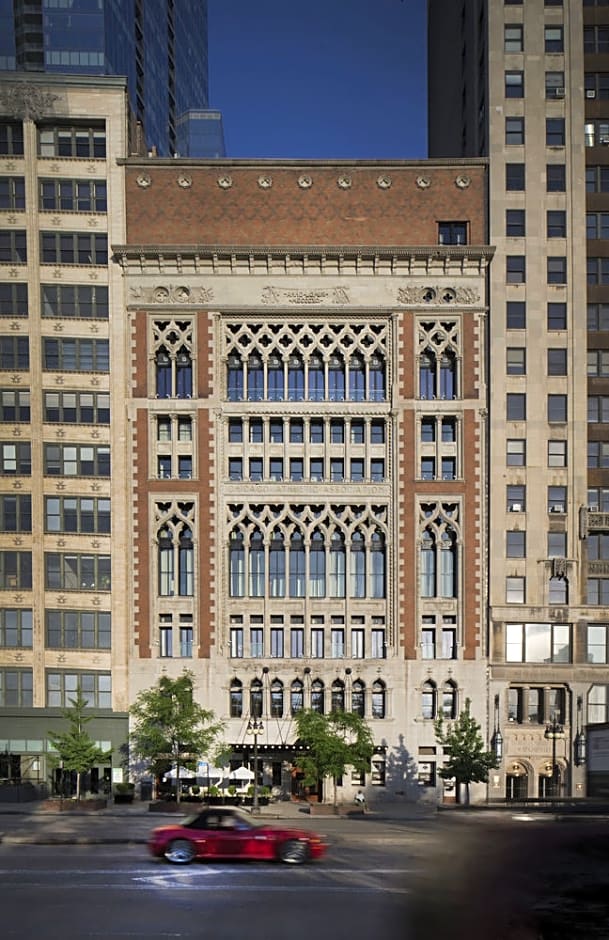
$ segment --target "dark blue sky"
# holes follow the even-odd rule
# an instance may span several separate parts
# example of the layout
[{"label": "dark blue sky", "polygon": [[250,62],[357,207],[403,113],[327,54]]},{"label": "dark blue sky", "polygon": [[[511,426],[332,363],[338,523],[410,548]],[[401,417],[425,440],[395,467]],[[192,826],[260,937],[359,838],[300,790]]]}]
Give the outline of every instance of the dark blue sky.
[{"label": "dark blue sky", "polygon": [[217,0],[208,0],[210,107],[222,110],[227,153],[231,157],[275,158],[416,159],[427,155],[426,116],[426,51],[425,0]]}]

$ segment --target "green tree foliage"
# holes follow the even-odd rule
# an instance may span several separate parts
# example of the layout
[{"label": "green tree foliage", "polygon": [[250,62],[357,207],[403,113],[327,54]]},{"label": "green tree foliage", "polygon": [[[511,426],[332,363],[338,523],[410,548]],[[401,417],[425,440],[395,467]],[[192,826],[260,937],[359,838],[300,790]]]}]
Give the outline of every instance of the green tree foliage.
[{"label": "green tree foliage", "polygon": [[464,708],[454,722],[448,722],[444,728],[444,721],[440,716],[435,723],[435,731],[438,742],[442,745],[447,762],[438,772],[443,779],[454,778],[458,788],[460,783],[465,786],[466,802],[469,803],[469,784],[473,782],[486,782],[490,770],[497,766],[496,758],[492,751],[486,750],[479,725],[470,713],[471,700],[466,699]]},{"label": "green tree foliage", "polygon": [[223,723],[215,721],[214,711],[206,710],[194,700],[194,675],[186,669],[176,680],[163,675],[154,687],[140,692],[130,710],[132,725],[130,744],[132,754],[146,763],[157,779],[173,765],[176,771],[176,800],[180,802],[180,769],[195,769],[197,760],[208,754],[212,748],[217,748],[217,739],[223,729]]},{"label": "green tree foliage", "polygon": [[77,773],[76,794],[78,800],[81,796],[81,777],[95,765],[105,762],[111,758],[111,752],[105,752],[98,747],[85,730],[85,725],[92,721],[92,716],[85,716],[87,702],[78,686],[76,699],[70,699],[71,707],[63,710],[63,716],[69,723],[69,730],[63,733],[48,732],[48,736],[58,754],[58,759],[64,770]]},{"label": "green tree foliage", "polygon": [[343,774],[347,766],[351,766],[358,772],[362,773],[370,770],[370,763],[374,748],[372,733],[363,719],[358,714],[339,711],[334,711],[327,715],[310,710],[302,710],[295,715],[299,743],[305,746],[306,750],[298,758],[298,764],[304,773],[303,783],[307,786],[322,784],[325,777],[332,777],[334,782],[334,806],[337,802],[336,778]]}]

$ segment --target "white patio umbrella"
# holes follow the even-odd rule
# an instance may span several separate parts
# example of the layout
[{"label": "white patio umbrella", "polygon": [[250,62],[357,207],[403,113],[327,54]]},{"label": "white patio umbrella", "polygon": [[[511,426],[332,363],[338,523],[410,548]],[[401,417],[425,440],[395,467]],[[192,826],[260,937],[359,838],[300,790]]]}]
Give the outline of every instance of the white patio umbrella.
[{"label": "white patio umbrella", "polygon": [[[196,777],[196,773],[186,768],[181,766],[180,769],[180,779],[192,779]],[[174,765],[163,777],[164,780],[172,779],[176,779],[177,769]]]},{"label": "white patio umbrella", "polygon": [[230,772],[229,778],[233,780],[250,781],[254,779],[254,773],[243,765]]}]

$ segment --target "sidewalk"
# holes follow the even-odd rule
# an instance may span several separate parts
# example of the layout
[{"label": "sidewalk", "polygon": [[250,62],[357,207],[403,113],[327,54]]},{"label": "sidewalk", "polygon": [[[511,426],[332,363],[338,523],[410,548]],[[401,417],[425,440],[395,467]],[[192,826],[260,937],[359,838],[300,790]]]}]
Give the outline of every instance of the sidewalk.
[{"label": "sidewalk", "polygon": [[[137,801],[132,804],[115,805],[111,802],[107,808],[95,811],[54,812],[43,808],[41,803],[0,803],[0,844],[146,844],[151,830],[203,809],[205,805],[186,802],[181,805],[181,812],[150,812],[148,802]],[[355,811],[351,814],[309,813],[309,804],[290,801],[283,801],[261,807],[258,818],[273,823],[282,823],[300,828],[320,829],[330,819],[352,820],[371,819],[380,821],[390,819],[415,820],[434,815],[430,810],[411,803],[389,803],[369,810],[365,815]]]}]

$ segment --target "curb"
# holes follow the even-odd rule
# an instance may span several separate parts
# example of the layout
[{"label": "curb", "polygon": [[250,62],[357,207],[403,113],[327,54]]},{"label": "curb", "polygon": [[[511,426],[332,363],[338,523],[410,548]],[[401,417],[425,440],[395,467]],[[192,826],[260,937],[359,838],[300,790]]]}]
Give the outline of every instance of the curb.
[{"label": "curb", "polygon": [[146,838],[135,838],[105,837],[65,835],[12,835],[0,835],[0,844],[43,845],[98,845],[102,844],[115,845],[119,844],[124,845],[146,845],[148,841]]}]

